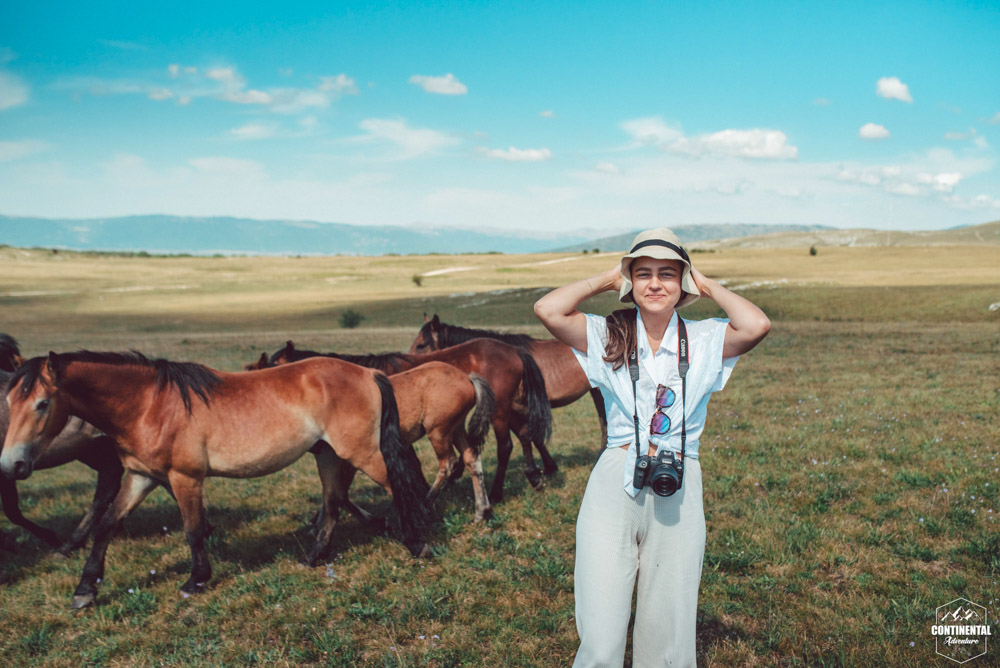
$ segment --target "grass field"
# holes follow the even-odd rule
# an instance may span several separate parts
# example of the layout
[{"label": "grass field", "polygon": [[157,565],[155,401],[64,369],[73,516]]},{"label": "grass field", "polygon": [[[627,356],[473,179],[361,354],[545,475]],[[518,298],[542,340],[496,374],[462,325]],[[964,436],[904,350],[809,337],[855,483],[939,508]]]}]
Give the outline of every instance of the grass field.
[{"label": "grass field", "polygon": [[[771,336],[742,361],[726,390],[714,397],[701,447],[708,535],[697,626],[701,665],[943,665],[930,632],[936,608],[961,596],[986,607],[992,619],[1000,602],[1000,460],[1000,310],[1000,269],[995,250],[971,246],[947,248],[825,248],[812,258],[805,249],[728,251],[695,255],[696,264],[760,304],[774,320]],[[0,553],[0,647],[5,665],[100,665],[567,666],[576,647],[572,590],[574,522],[587,477],[600,445],[593,405],[585,401],[557,410],[551,447],[562,469],[537,493],[514,467],[509,473],[505,499],[485,526],[472,524],[472,487],[466,476],[439,500],[434,560],[414,562],[394,536],[374,535],[346,515],[337,528],[331,562],[313,570],[297,564],[307,548],[306,524],[320,497],[313,462],[304,460],[274,476],[253,480],[212,480],[207,484],[214,577],[206,593],[183,599],[178,589],[189,569],[189,554],[174,501],[158,490],[138,508],[111,547],[97,608],[73,613],[68,605],[85,556],[56,557],[34,538],[3,525],[19,539],[16,554]],[[432,256],[377,258],[148,258],[82,255],[0,248],[0,329],[18,337],[26,354],[77,349],[128,349],[233,370],[291,339],[304,346],[353,352],[407,349],[426,310],[456,324],[498,327],[542,335],[529,307],[544,288],[609,267],[613,256]],[[65,533],[74,525],[91,495],[94,475],[80,464],[38,473],[19,487],[26,514]],[[360,476],[351,491],[356,503],[393,517],[390,500],[379,488]],[[359,329],[339,329],[337,319],[349,307],[366,316]],[[719,314],[705,299],[684,314],[696,318]],[[429,478],[435,466],[428,443],[416,445]],[[496,463],[492,438],[483,457],[488,477]],[[997,665],[994,649],[967,665]],[[606,313],[615,303],[603,297],[588,308]]]}]

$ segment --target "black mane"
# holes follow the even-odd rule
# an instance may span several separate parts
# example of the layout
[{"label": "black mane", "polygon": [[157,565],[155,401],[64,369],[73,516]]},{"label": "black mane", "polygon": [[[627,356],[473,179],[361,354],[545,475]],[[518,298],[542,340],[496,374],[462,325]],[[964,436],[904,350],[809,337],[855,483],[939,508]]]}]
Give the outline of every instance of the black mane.
[{"label": "black mane", "polygon": [[407,354],[396,352],[390,352],[378,354],[364,354],[358,355],[342,354],[334,352],[323,353],[316,351],[295,348],[287,346],[273,354],[269,360],[269,364],[273,366],[279,357],[284,354],[287,362],[294,362],[313,357],[324,357],[343,360],[360,366],[376,369],[390,375],[398,372],[403,369],[409,358]]},{"label": "black mane", "polygon": [[422,337],[428,328],[434,329],[437,334],[439,347],[444,348],[451,347],[478,338],[487,338],[501,341],[519,348],[528,348],[537,340],[527,334],[513,334],[503,333],[493,330],[468,328],[447,324],[438,320],[438,326],[434,328],[431,322],[426,323],[421,329]]},{"label": "black mane", "polygon": [[20,356],[19,345],[15,338],[5,333],[0,333],[0,370],[12,372],[15,369],[13,357]]},{"label": "black mane", "polygon": [[[190,393],[194,393],[208,406],[211,396],[222,382],[215,372],[200,364],[185,362],[174,362],[164,359],[150,359],[135,350],[127,353],[80,351],[62,354],[54,356],[56,376],[60,376],[66,365],[75,362],[95,363],[116,366],[132,366],[153,369],[156,375],[156,390],[160,391],[171,386],[177,390],[188,413],[192,410]],[[48,361],[48,357],[36,357],[27,361],[16,369],[8,384],[8,392],[21,382],[21,393],[24,398],[28,396],[41,375],[43,365]]]}]

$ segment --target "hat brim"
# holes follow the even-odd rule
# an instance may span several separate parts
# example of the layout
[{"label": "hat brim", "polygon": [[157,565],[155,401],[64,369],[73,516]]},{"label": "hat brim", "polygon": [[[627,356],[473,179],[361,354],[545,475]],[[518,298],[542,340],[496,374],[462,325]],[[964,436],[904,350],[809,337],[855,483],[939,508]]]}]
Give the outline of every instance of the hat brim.
[{"label": "hat brim", "polygon": [[700,293],[691,274],[691,263],[675,251],[669,248],[661,246],[650,246],[622,257],[620,271],[623,280],[619,294],[619,301],[623,303],[634,303],[631,293],[633,286],[631,281],[629,268],[633,260],[639,257],[648,257],[656,259],[680,261],[684,268],[681,279],[681,287],[683,295],[674,308],[681,308],[691,304],[700,298]]}]

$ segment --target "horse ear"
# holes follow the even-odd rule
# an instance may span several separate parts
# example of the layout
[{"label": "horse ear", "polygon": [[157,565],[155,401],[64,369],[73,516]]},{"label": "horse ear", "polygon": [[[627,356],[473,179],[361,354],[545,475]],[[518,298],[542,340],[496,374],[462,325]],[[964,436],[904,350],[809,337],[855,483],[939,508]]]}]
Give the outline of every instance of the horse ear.
[{"label": "horse ear", "polygon": [[295,348],[294,344],[292,340],[288,340],[286,343],[286,349],[290,352],[295,350]]},{"label": "horse ear", "polygon": [[435,313],[431,322],[433,326],[438,326],[440,325],[440,321],[437,314]]},{"label": "horse ear", "polygon": [[424,321],[426,323],[430,321],[430,320],[426,312],[423,313]]},{"label": "horse ear", "polygon": [[25,358],[17,354],[13,354],[11,358],[11,363],[15,369],[20,366],[26,361]]},{"label": "horse ear", "polygon": [[47,370],[57,388],[59,387],[59,371],[58,357],[57,353],[50,351],[46,363]]}]

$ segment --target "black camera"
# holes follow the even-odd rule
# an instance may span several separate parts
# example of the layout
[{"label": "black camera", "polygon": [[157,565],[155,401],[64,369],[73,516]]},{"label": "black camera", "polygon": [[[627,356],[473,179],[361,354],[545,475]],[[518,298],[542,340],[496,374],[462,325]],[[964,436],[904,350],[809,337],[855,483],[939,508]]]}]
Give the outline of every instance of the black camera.
[{"label": "black camera", "polygon": [[679,457],[675,457],[673,452],[665,449],[658,454],[655,458],[648,455],[641,455],[637,457],[633,479],[633,487],[641,489],[648,484],[657,495],[664,497],[673,495],[681,486],[683,473],[683,464]]}]

